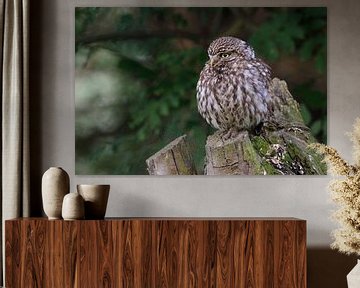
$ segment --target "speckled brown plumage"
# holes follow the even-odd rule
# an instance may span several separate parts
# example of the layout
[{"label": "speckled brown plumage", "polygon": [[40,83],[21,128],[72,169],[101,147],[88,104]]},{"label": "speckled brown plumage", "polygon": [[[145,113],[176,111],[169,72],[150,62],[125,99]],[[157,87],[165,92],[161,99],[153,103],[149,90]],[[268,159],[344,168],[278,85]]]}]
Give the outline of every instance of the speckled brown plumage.
[{"label": "speckled brown plumage", "polygon": [[207,61],[201,73],[197,86],[197,95],[198,109],[203,118],[213,127],[227,133],[231,131],[248,130],[252,130],[259,124],[265,121],[269,118],[273,110],[273,97],[269,90],[269,86],[271,79],[271,74],[269,66],[255,56],[254,50],[246,42],[234,37],[222,37],[213,41],[208,48],[209,61]]}]

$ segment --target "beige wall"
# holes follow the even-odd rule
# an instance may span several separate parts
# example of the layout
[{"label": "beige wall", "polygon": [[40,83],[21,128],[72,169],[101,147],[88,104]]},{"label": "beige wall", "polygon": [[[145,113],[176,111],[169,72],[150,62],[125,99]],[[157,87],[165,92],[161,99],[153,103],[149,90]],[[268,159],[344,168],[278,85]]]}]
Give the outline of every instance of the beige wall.
[{"label": "beige wall", "polygon": [[[329,202],[326,186],[329,180],[327,176],[267,177],[159,177],[111,176],[95,177],[74,175],[75,154],[74,107],[74,83],[73,70],[74,48],[73,44],[74,34],[74,6],[89,6],[99,4],[110,6],[117,6],[122,4],[133,5],[164,3],[168,5],[191,5],[192,3],[215,4],[221,1],[96,1],[44,0],[31,2],[31,69],[30,73],[31,93],[32,180],[34,213],[39,214],[41,205],[38,198],[42,173],[50,166],[61,166],[67,170],[71,177],[71,190],[79,183],[111,183],[111,195],[106,216],[292,216],[308,220],[308,247],[327,246],[330,242],[329,233],[334,226],[329,219],[329,213],[333,207]],[[222,1],[222,3],[237,6],[263,6],[271,3],[272,6],[290,6],[295,3],[299,6],[328,5],[328,91],[328,125],[329,143],[340,151],[349,160],[351,156],[351,144],[343,134],[350,129],[355,118],[360,115],[360,0],[307,1],[266,1],[262,0],[242,1]]]}]

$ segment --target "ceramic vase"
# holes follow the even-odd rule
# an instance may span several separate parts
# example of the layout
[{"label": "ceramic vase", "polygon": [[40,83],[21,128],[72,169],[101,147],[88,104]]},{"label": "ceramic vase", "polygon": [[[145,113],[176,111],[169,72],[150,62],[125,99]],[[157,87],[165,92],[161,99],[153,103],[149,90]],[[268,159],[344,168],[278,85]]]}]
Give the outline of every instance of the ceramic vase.
[{"label": "ceramic vase", "polygon": [[360,259],[359,261],[358,259],[357,264],[350,272],[347,276],[347,280],[348,288],[359,288],[360,286]]},{"label": "ceramic vase", "polygon": [[83,219],[85,215],[84,208],[84,201],[81,195],[80,194],[75,192],[76,193],[70,193],[64,196],[62,207],[62,216],[64,220],[78,220]]},{"label": "ceramic vase", "polygon": [[106,213],[107,204],[109,195],[110,185],[100,185],[84,184],[80,184],[82,185],[77,185],[77,189],[78,193],[82,196],[85,202],[85,219],[103,219]]},{"label": "ceramic vase", "polygon": [[69,193],[69,176],[66,171],[59,167],[51,167],[43,174],[42,181],[42,192],[43,208],[45,213],[49,219],[61,219],[62,205],[64,196]]}]

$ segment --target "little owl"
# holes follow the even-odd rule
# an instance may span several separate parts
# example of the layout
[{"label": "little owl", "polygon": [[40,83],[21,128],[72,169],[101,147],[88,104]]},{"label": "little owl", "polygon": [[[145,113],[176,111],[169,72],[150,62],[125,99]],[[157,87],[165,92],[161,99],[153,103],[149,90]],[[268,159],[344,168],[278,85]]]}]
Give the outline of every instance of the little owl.
[{"label": "little owl", "polygon": [[200,74],[199,80],[197,84],[197,95],[198,109],[202,117],[212,126],[222,132],[225,139],[234,136],[239,130],[246,130],[250,131],[268,119],[272,112],[273,108],[273,97],[269,90],[271,75],[270,68],[261,60],[256,58],[254,50],[246,42],[234,37],[222,37],[213,41],[208,48],[208,52],[209,58]]}]

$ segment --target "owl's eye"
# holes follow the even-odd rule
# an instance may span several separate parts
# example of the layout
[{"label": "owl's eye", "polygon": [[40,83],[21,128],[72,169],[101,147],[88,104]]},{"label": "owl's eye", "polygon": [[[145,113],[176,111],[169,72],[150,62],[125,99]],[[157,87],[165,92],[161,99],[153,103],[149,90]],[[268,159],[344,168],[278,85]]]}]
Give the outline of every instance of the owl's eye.
[{"label": "owl's eye", "polygon": [[230,56],[230,53],[220,53],[220,57],[222,58],[226,58]]}]

